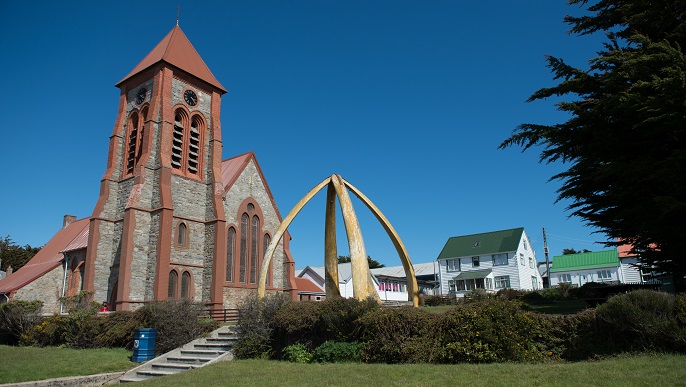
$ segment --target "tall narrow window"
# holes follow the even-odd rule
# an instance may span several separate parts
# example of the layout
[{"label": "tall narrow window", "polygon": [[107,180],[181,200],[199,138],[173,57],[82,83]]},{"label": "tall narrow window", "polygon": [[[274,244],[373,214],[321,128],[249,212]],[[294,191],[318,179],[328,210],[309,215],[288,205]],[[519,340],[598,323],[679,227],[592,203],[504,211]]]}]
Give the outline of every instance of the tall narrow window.
[{"label": "tall narrow window", "polygon": [[138,141],[139,117],[135,112],[131,117],[129,123],[129,133],[127,146],[126,159],[126,174],[131,174],[134,168],[136,159],[136,153]]},{"label": "tall narrow window", "polygon": [[235,249],[236,230],[232,227],[228,229],[227,246],[226,272],[226,282],[233,282],[233,268]]},{"label": "tall narrow window", "polygon": [[188,172],[192,174],[198,174],[199,163],[200,145],[200,141],[199,120],[197,116],[193,118],[193,120],[190,129],[189,143],[188,150]]},{"label": "tall narrow window", "polygon": [[172,143],[171,164],[174,169],[181,169],[183,161],[184,133],[185,130],[182,116],[179,112],[175,116],[174,129]]},{"label": "tall narrow window", "polygon": [[251,244],[250,261],[251,265],[250,274],[250,283],[256,283],[256,275],[258,268],[258,247],[259,225],[259,218],[256,216],[252,216],[252,227],[250,239],[251,239]]},{"label": "tall narrow window", "polygon": [[189,300],[190,298],[191,276],[189,272],[188,271],[184,271],[182,275],[181,284],[181,298]]},{"label": "tall narrow window", "polygon": [[177,237],[177,245],[180,246],[185,246],[187,241],[187,227],[184,223],[180,223],[178,224]]},{"label": "tall narrow window", "polygon": [[[266,252],[271,241],[269,234],[265,234],[263,240],[263,247],[262,254],[264,255]],[[269,285],[271,284],[271,262],[270,262],[267,279],[266,280],[266,284]]]},{"label": "tall narrow window", "polygon": [[240,242],[240,249],[239,278],[239,282],[244,283],[246,282],[246,278],[247,252],[248,246],[249,216],[244,213],[241,219]]},{"label": "tall narrow window", "polygon": [[168,293],[168,299],[172,299],[176,298],[176,292],[178,280],[178,274],[175,270],[171,270],[169,274]]}]

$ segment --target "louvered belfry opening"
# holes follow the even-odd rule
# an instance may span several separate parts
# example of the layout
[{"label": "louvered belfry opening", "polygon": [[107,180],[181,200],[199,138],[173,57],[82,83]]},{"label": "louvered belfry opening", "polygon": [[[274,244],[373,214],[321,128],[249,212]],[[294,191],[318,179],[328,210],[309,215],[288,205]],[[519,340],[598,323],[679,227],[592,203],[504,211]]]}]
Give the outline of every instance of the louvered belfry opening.
[{"label": "louvered belfry opening", "polygon": [[171,164],[174,169],[181,169],[183,162],[183,154],[185,130],[184,125],[184,117],[181,112],[177,112],[175,116],[174,129],[172,143],[172,147]]}]

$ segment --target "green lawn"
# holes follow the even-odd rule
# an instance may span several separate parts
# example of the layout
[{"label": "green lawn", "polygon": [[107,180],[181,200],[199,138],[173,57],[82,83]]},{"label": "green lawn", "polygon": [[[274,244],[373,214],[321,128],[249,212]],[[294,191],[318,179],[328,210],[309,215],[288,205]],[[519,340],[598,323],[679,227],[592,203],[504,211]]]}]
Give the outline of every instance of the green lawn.
[{"label": "green lawn", "polygon": [[0,384],[40,380],[60,377],[86,375],[120,371],[131,369],[139,364],[130,361],[131,351],[123,349],[102,349],[82,350],[54,347],[41,348],[29,347],[16,347],[0,345]]},{"label": "green lawn", "polygon": [[394,386],[445,386],[449,385],[518,386],[584,385],[589,386],[670,386],[686,384],[686,355],[642,355],[638,356],[624,356],[601,361],[547,364],[491,364],[429,365],[419,364],[397,365],[375,364],[300,364],[262,360],[243,360],[218,363],[181,374],[143,382],[144,385],[157,386],[181,385],[186,386],[350,386],[371,385]]},{"label": "green lawn", "polygon": [[[498,385],[530,386],[534,385],[663,386],[686,384],[686,355],[628,355],[599,361],[589,362],[542,364],[518,364],[514,363],[477,365],[471,364],[449,365],[410,364],[406,365],[368,364],[300,364],[262,360],[244,360],[219,363],[177,375],[146,381],[145,385],[162,386],[177,385],[206,387],[219,385],[234,386],[355,386],[368,384],[390,386]],[[63,348],[44,348],[0,346],[0,384],[39,380],[67,376],[86,375],[127,370],[138,364],[129,361],[130,351],[119,349],[74,350]]]}]

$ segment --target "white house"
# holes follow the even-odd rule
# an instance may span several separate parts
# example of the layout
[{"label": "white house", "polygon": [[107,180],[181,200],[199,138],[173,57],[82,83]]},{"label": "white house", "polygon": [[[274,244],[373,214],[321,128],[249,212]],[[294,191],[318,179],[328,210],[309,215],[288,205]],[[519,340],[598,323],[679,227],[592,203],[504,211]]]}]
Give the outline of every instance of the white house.
[{"label": "white house", "polygon": [[449,238],[438,257],[440,289],[442,294],[455,294],[460,297],[475,289],[483,289],[489,292],[495,292],[501,289],[508,288],[520,290],[534,290],[543,288],[542,279],[537,267],[535,253],[523,228],[511,229]]},{"label": "white house", "polygon": [[[407,284],[406,276],[403,266],[394,266],[392,267],[375,268],[370,270],[378,294],[382,301],[408,301]],[[437,280],[438,266],[436,262],[427,262],[429,263],[415,264],[413,266],[417,280],[419,291],[428,295],[437,294]],[[342,297],[349,298],[353,298],[353,281],[352,276],[351,263],[341,263],[338,265],[339,283],[339,288]],[[308,266],[297,274],[298,278],[308,279],[325,291],[325,266],[320,266],[316,267],[312,266]]]},{"label": "white house", "polygon": [[566,283],[576,286],[581,286],[588,282],[605,283],[621,283],[625,282],[619,257],[616,249],[601,251],[562,255],[553,257],[554,266],[550,268],[550,282],[551,286],[557,286],[562,283]]}]

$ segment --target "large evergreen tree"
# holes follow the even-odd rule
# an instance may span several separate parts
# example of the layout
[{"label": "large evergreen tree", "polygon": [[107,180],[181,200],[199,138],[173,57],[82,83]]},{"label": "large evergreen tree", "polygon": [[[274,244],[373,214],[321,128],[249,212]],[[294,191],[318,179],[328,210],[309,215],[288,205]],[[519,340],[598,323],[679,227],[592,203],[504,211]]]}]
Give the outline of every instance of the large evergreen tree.
[{"label": "large evergreen tree", "polygon": [[553,125],[522,124],[499,147],[518,145],[525,150],[534,146],[541,146],[540,162],[562,162],[569,166],[567,170],[551,177],[561,182],[557,199],[571,199],[570,212],[597,227],[610,238],[632,244],[644,263],[673,274],[678,289],[684,289],[686,268],[686,124],[686,0],[568,0],[569,4],[587,7],[588,15],[580,17],[567,16],[564,21],[571,26],[571,32],[580,35],[603,32],[607,39],[597,56],[589,60],[589,70],[583,70],[567,65],[562,59],[549,56],[547,62],[559,84],[554,87],[540,89],[530,97],[529,102],[557,95],[564,100],[556,104],[558,109],[571,114],[568,121]]},{"label": "large evergreen tree", "polygon": [[0,270],[5,271],[10,267],[15,271],[24,266],[41,248],[39,246],[38,248],[27,245],[22,247],[13,242],[10,236],[0,238]]}]

